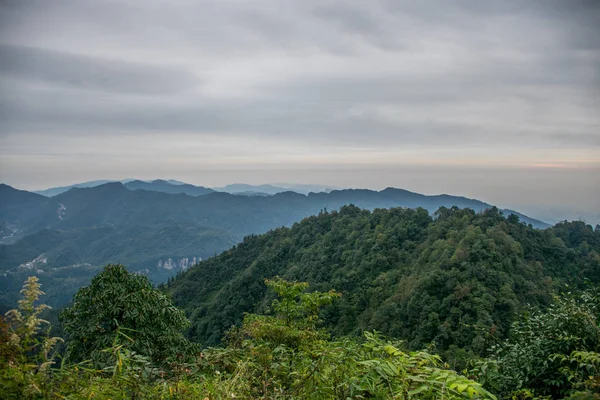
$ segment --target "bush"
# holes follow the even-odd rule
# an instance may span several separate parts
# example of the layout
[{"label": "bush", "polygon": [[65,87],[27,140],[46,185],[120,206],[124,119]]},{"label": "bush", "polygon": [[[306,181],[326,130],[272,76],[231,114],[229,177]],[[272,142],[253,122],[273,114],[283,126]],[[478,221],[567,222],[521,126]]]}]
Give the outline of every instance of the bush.
[{"label": "bush", "polygon": [[176,308],[165,294],[153,288],[147,277],[130,273],[121,265],[107,265],[101,273],[94,277],[90,285],[79,290],[74,298],[73,305],[61,312],[60,319],[67,336],[66,356],[72,361],[92,360],[96,366],[105,367],[109,361],[108,354],[102,350],[112,347],[117,331],[125,332],[132,339],[122,344],[137,354],[149,357],[154,362],[160,363],[180,361],[194,353],[195,347],[183,335],[183,331],[190,326],[183,312]]},{"label": "bush", "polygon": [[513,325],[510,338],[493,347],[493,356],[478,365],[477,371],[486,384],[506,396],[526,388],[532,396],[550,396],[555,399],[575,395],[579,390],[598,389],[599,372],[598,365],[600,346],[600,290],[590,289],[578,295],[569,293],[555,298],[555,302],[544,312],[531,312]]}]

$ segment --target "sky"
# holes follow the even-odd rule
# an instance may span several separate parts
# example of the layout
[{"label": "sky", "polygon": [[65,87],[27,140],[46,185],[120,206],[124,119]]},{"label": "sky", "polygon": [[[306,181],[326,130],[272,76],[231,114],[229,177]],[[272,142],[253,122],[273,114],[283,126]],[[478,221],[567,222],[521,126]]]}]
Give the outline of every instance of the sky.
[{"label": "sky", "polygon": [[549,220],[582,218],[596,224],[600,218],[600,0],[401,1],[397,0],[344,1],[312,0],[293,1],[83,0],[0,0],[0,181],[28,191],[96,179],[169,178],[212,187],[237,182],[256,184],[280,182],[325,184],[330,186],[380,189],[393,186],[428,194],[446,193],[473,197]]}]

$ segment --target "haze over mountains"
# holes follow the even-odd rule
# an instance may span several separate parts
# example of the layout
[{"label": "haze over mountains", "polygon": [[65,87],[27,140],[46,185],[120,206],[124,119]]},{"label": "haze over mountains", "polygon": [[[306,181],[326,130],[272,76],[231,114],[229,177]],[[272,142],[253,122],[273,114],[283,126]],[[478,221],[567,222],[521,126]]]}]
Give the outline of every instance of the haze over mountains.
[{"label": "haze over mountains", "polygon": [[0,1],[0,399],[158,399],[411,399],[415,400],[600,399],[600,41],[600,0],[366,0],[146,1],[124,0]]},{"label": "haze over mountains", "polygon": [[[219,253],[238,243],[247,235],[263,233],[282,226],[289,226],[323,210],[335,210],[344,205],[352,204],[365,209],[398,207],[423,208],[432,214],[440,207],[470,208],[477,212],[491,208],[490,204],[478,200],[448,195],[428,196],[392,187],[381,191],[350,189],[304,194],[288,190],[270,194],[287,188],[272,186],[231,185],[220,190],[232,190],[233,194],[175,181],[156,180],[152,181],[126,180],[125,183],[97,181],[76,185],[57,195],[50,197],[16,189],[4,184],[0,185],[0,271],[6,278],[1,286],[3,302],[11,302],[25,275],[36,272],[47,284],[50,305],[61,305],[102,266],[110,262],[118,262],[147,275],[157,283],[201,260]],[[510,210],[501,210],[506,214],[516,214],[524,222],[538,228],[546,228],[548,224]],[[52,188],[44,193],[65,189]],[[246,195],[240,195],[239,190],[245,190]]]},{"label": "haze over mountains", "polygon": [[121,180],[97,180],[70,185],[32,191],[35,193],[50,197],[63,193],[73,188],[84,188],[93,187],[112,182],[120,182],[130,189],[140,189],[170,193],[185,193],[194,196],[206,194],[213,192],[224,192],[234,194],[261,195],[272,195],[287,191],[292,191],[303,194],[307,194],[311,192],[329,192],[337,188],[325,185],[295,184],[286,184],[288,183],[254,185],[239,183],[230,184],[222,187],[207,188],[209,187],[191,185],[183,182],[171,179],[166,180],[158,179],[149,181],[129,178]]}]

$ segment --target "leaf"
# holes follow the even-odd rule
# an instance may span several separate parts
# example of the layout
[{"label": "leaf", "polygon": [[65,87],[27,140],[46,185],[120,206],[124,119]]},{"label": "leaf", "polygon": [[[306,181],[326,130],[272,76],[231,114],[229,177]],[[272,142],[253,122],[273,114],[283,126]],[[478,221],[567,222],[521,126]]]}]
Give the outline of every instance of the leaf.
[{"label": "leaf", "polygon": [[472,389],[466,384],[460,384],[456,385],[456,390],[460,393],[464,392],[467,388]]},{"label": "leaf", "polygon": [[429,389],[429,387],[424,385],[420,386],[415,389],[409,391],[408,394],[412,396],[416,395],[417,394],[421,393]]}]

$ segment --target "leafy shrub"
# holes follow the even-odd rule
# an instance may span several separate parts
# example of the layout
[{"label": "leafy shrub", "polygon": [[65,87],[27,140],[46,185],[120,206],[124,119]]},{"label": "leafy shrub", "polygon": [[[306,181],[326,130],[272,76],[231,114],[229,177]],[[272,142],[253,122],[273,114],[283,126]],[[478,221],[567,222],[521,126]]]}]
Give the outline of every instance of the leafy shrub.
[{"label": "leafy shrub", "polygon": [[[365,333],[363,342],[350,338],[330,342],[327,333],[320,328],[319,309],[338,298],[339,294],[335,291],[306,293],[307,284],[287,282],[277,278],[266,282],[280,297],[272,303],[272,315],[246,315],[242,326],[229,332],[230,343],[228,347],[207,349],[191,364],[180,363],[178,368],[165,369],[165,365],[135,351],[138,332],[120,325],[112,333],[112,341],[106,348],[95,350],[103,355],[103,369],[91,358],[75,363],[63,362],[60,367],[52,365],[47,349],[57,340],[39,336],[37,316],[44,306],[31,307],[41,292],[32,277],[20,312],[10,313],[21,316],[11,321],[10,332],[19,338],[14,343],[22,343],[12,351],[19,357],[2,364],[0,386],[4,398],[11,399],[198,399],[247,398],[282,399],[345,399],[349,398],[450,399],[471,398],[496,399],[479,384],[444,367],[439,357],[423,352],[403,352],[400,342],[390,342],[376,333]],[[24,346],[31,339],[36,346]],[[40,352],[33,351],[38,344]]]},{"label": "leafy shrub", "polygon": [[103,271],[94,277],[90,285],[79,290],[74,299],[73,304],[61,313],[60,318],[67,336],[66,356],[72,361],[92,360],[97,366],[103,367],[107,365],[109,355],[103,350],[112,346],[117,330],[126,330],[132,340],[122,344],[135,353],[149,357],[156,362],[170,362],[180,360],[194,351],[194,346],[184,338],[183,331],[190,325],[184,313],[172,305],[170,298],[154,288],[145,276],[128,273],[123,265],[107,265]]},{"label": "leafy shrub", "polygon": [[338,298],[339,294],[333,291],[305,293],[307,283],[293,283],[277,278],[265,282],[280,297],[272,302],[273,315],[259,315],[247,314],[241,327],[229,335],[231,345],[225,349],[210,349],[206,351],[203,365],[205,373],[219,376],[220,396],[224,397],[284,399],[291,398],[308,399],[385,398],[455,399],[464,398],[496,398],[477,383],[442,366],[441,358],[424,352],[404,352],[400,350],[401,343],[388,341],[378,334],[366,332],[362,342],[349,338],[337,341],[329,341],[326,333],[318,328],[319,321],[318,314],[319,308]]},{"label": "leafy shrub", "polygon": [[580,390],[598,390],[598,363],[600,348],[600,292],[596,287],[577,295],[570,293],[555,298],[555,302],[546,310],[529,313],[513,325],[510,338],[492,347],[493,356],[478,365],[477,371],[488,386],[507,396],[526,387],[532,396],[550,396],[555,399],[573,395]]}]

